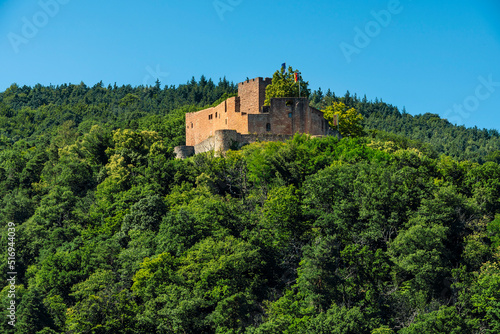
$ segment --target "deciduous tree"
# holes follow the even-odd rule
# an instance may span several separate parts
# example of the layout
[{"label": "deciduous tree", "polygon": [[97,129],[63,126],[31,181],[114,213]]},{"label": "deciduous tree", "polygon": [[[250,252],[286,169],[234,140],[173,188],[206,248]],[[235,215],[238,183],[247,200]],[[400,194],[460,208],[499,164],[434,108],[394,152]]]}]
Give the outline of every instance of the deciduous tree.
[{"label": "deciduous tree", "polygon": [[362,121],[364,119],[362,115],[355,110],[357,109],[347,107],[343,102],[335,102],[330,106],[326,107],[323,111],[325,119],[329,121],[330,126],[334,129],[338,127],[334,124],[334,114],[338,119],[338,126],[340,132],[343,137],[355,137],[362,136],[364,132],[363,131]]},{"label": "deciduous tree", "polygon": [[300,85],[300,97],[309,97],[310,91],[308,88],[309,83],[304,81],[299,78],[299,80],[296,84],[295,79],[295,70],[290,66],[286,72],[284,68],[275,72],[273,76],[272,83],[266,87],[266,94],[265,105],[270,105],[270,98],[291,97],[299,97],[299,83]]}]

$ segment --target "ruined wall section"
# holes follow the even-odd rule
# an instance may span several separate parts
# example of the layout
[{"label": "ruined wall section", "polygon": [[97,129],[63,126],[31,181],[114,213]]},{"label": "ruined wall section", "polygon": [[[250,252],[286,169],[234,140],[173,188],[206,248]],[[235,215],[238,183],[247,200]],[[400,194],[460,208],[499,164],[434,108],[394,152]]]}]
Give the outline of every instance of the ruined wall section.
[{"label": "ruined wall section", "polygon": [[[277,134],[268,133],[260,134],[241,134],[233,130],[216,130],[215,135],[208,138],[194,146],[180,146],[175,148],[175,152],[178,159],[184,159],[193,155],[210,151],[214,151],[217,156],[229,150],[235,150],[252,143],[259,142],[285,142],[293,138],[293,135]],[[339,138],[341,138],[339,134],[333,131],[331,135],[335,135]],[[312,137],[324,137],[324,135],[312,135]]]},{"label": "ruined wall section", "polygon": [[197,154],[210,151],[215,150],[215,136],[212,136],[199,143],[194,146],[194,154]]},{"label": "ruined wall section", "polygon": [[193,146],[177,146],[175,147],[174,148],[174,154],[175,154],[177,159],[185,159],[195,154],[195,150]]},{"label": "ruined wall section", "polygon": [[248,119],[241,111],[241,98],[237,97],[235,100],[231,99],[227,100],[228,105],[226,117],[227,117],[227,127],[221,128],[222,129],[228,129],[235,130],[241,133],[248,133]]},{"label": "ruined wall section", "polygon": [[[276,135],[277,141],[281,141],[280,136],[292,136],[296,133],[304,133],[316,136],[329,135],[333,133],[323,116],[322,112],[309,106],[308,98],[272,98],[270,106],[263,107],[265,99],[265,88],[272,83],[272,78],[254,78],[238,84],[238,96],[230,98],[215,107],[210,108],[193,113],[186,113],[186,145],[194,147],[195,153],[204,152],[210,150],[227,150],[226,139],[228,132],[223,135],[215,136],[218,130],[232,130],[230,137],[232,142],[245,143],[261,140],[250,137],[241,137],[242,135],[265,136],[266,140],[271,140]],[[184,149],[178,155],[190,154]],[[233,132],[238,135],[234,138]]]},{"label": "ruined wall section", "polygon": [[186,146],[194,146],[198,144],[209,137],[214,135],[215,131],[221,129],[230,129],[230,115],[241,114],[236,110],[239,110],[239,97],[231,97],[217,106],[192,113],[186,113]]},{"label": "ruined wall section", "polygon": [[[275,141],[284,142],[292,138],[292,135],[274,134],[241,134],[234,130],[216,130],[214,135],[194,146],[194,154],[198,154],[204,152],[213,151],[217,153],[222,153],[232,149],[238,149],[248,144],[258,142]],[[182,157],[178,155],[178,159]]]},{"label": "ruined wall section", "polygon": [[259,113],[261,109],[264,104],[265,98],[265,90],[268,85],[272,83],[272,78],[266,78],[258,77],[258,78],[247,80],[238,84],[238,96],[240,97],[241,107],[241,112],[247,114],[255,114]]},{"label": "ruined wall section", "polygon": [[214,136],[216,130],[231,129],[243,134],[250,134],[248,114],[258,114],[265,101],[265,89],[272,81],[272,79],[259,77],[238,84],[238,97],[233,97],[228,99],[217,106],[196,112],[186,114],[186,146],[194,146],[199,144],[209,137]]},{"label": "ruined wall section", "polygon": [[324,118],[323,113],[319,110],[309,106],[309,112],[308,112],[310,119],[308,127],[308,133],[312,135],[328,135],[332,134],[332,130],[330,128],[328,121]]},{"label": "ruined wall section", "polygon": [[252,134],[271,134],[272,130],[270,118],[270,114],[268,113],[262,113],[260,114],[249,114],[248,117],[248,131],[245,133]]},{"label": "ruined wall section", "polygon": [[285,142],[293,137],[292,135],[276,134],[267,133],[265,134],[250,134],[242,135],[239,139],[240,147],[245,145],[248,144],[258,142]]},{"label": "ruined wall section", "polygon": [[312,135],[329,135],[329,130],[328,123],[324,118],[322,112],[309,106],[309,101],[305,98],[273,98],[269,108],[263,108],[268,112],[258,115],[249,115],[249,133],[268,133],[292,135],[296,133],[306,133]]}]

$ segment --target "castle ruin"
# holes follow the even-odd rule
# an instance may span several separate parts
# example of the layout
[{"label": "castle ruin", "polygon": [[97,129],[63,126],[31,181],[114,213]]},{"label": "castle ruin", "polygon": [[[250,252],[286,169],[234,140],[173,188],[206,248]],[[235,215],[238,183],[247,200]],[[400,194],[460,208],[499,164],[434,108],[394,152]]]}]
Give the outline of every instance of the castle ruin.
[{"label": "castle ruin", "polygon": [[331,129],[322,112],[310,106],[307,98],[290,97],[284,98],[272,98],[269,106],[264,106],[266,87],[271,83],[273,79],[260,77],[245,81],[238,84],[238,96],[229,98],[217,106],[196,112],[186,114],[186,146],[179,146],[174,149],[178,158],[185,158],[192,155],[213,150],[217,152],[224,152],[230,149],[237,149],[244,145],[259,141],[285,141],[293,137],[297,133],[303,133],[315,136],[338,135],[336,131]]}]

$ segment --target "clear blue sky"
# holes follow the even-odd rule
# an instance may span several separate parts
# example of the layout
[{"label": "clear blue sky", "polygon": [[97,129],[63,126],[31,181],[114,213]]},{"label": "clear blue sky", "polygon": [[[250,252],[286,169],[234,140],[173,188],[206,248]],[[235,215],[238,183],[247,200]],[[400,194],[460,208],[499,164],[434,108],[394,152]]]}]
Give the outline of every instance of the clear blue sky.
[{"label": "clear blue sky", "polygon": [[248,78],[270,76],[284,62],[300,70],[312,89],[331,89],[339,96],[348,91],[373,100],[377,97],[412,114],[437,113],[455,123],[482,128],[500,128],[500,2],[496,0],[413,1],[409,0],[374,1],[302,0],[146,0],[141,2],[125,0],[44,0],[38,1],[0,0],[0,92],[14,83],[21,85],[78,83],[82,81],[90,86],[102,80],[106,84],[152,85],[158,76],[163,85],[182,84],[194,76],[198,79],[203,74],[216,80],[224,76],[235,83]]}]

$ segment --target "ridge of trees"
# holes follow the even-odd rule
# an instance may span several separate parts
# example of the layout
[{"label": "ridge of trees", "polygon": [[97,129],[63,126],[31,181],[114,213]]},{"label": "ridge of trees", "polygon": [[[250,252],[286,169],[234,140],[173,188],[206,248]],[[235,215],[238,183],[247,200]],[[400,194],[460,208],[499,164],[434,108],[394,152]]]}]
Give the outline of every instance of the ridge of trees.
[{"label": "ridge of trees", "polygon": [[445,154],[461,160],[468,160],[480,163],[488,161],[496,161],[495,157],[500,150],[500,135],[497,129],[480,129],[476,127],[468,128],[462,125],[458,126],[453,124],[436,114],[429,113],[419,114],[414,116],[406,112],[405,108],[401,111],[396,107],[376,98],[375,101],[368,101],[366,97],[360,98],[355,94],[351,95],[348,90],[344,96],[337,96],[329,89],[325,94],[320,88],[312,93],[310,97],[311,105],[322,110],[336,102],[343,102],[348,108],[353,108],[364,117],[364,129],[374,137],[386,138],[393,137],[394,141],[398,135],[402,136],[400,140],[412,140],[419,141],[427,145],[438,154]]},{"label": "ridge of trees", "polygon": [[[37,85],[33,87],[13,85],[0,94],[0,146],[5,141],[13,143],[21,139],[28,140],[32,136],[41,136],[55,126],[59,126],[66,121],[73,121],[75,126],[88,131],[92,124],[111,124],[115,127],[128,128],[138,128],[138,119],[154,115],[164,116],[174,110],[189,106],[193,111],[216,103],[237,94],[237,85],[222,78],[216,86],[213,81],[202,76],[197,82],[194,77],[184,85],[161,87],[160,82],[153,86],[143,86],[133,87],[129,85],[104,87],[102,82],[90,87],[82,83],[78,85],[66,84],[55,86],[48,86]],[[386,137],[390,133],[427,144],[438,154],[443,153],[458,159],[482,163],[499,159],[494,156],[500,154],[500,135],[497,129],[481,129],[454,125],[435,114],[428,113],[414,116],[380,100],[368,101],[366,97],[361,98],[348,92],[343,96],[337,96],[329,90],[325,93],[321,89],[311,92],[310,99],[312,106],[322,110],[339,102],[343,103],[349,108],[355,108],[364,118],[363,127],[372,136]]]}]

